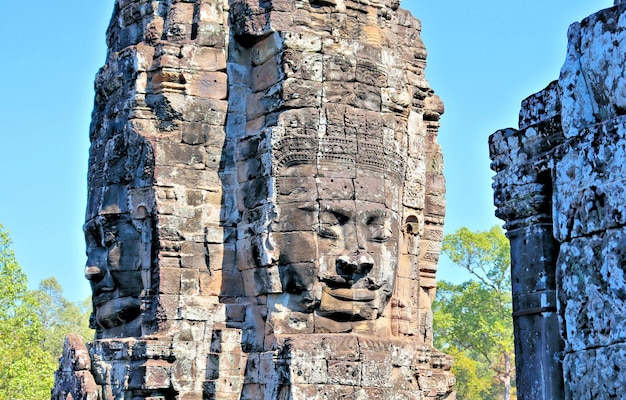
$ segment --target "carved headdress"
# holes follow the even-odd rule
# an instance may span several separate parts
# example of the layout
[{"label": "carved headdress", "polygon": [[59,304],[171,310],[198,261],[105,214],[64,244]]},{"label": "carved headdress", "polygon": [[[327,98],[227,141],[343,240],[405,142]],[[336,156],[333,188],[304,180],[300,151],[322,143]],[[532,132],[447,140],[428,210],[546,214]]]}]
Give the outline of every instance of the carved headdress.
[{"label": "carved headdress", "polygon": [[341,138],[333,137],[314,138],[306,136],[293,136],[280,139],[272,146],[275,154],[274,175],[280,175],[280,171],[284,168],[300,164],[308,164],[335,163],[344,165],[348,168],[352,166],[381,171],[397,182],[403,183],[405,175],[405,158],[392,148],[385,148],[382,144],[348,137]]}]

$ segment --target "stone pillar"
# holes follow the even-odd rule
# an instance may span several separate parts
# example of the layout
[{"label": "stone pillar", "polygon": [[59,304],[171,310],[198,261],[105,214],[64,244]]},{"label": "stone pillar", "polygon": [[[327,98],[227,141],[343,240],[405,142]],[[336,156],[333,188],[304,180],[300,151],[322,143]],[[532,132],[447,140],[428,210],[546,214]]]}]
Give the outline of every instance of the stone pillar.
[{"label": "stone pillar", "polygon": [[[558,253],[558,244],[552,234],[552,171],[549,157],[551,146],[563,140],[560,124],[559,107],[550,102],[558,96],[559,88],[554,82],[543,91],[526,99],[523,103],[520,119],[520,130],[508,129],[498,131],[490,137],[490,154],[493,161],[492,167],[497,173],[494,180],[496,215],[506,221],[505,227],[511,246],[511,265],[516,375],[517,396],[521,400],[554,400],[563,398],[562,368],[559,358],[564,346],[559,333],[559,324],[557,314],[556,277],[556,260]],[[531,110],[542,109],[538,114]]]},{"label": "stone pillar", "polygon": [[559,325],[556,300],[556,256],[558,252],[558,245],[552,234],[552,225],[543,223],[508,231],[507,235],[511,242],[511,273],[514,278],[512,283],[513,303],[513,315],[516,353],[516,380],[518,399],[562,399],[563,385],[562,366],[559,358],[563,348],[563,342],[558,331]]}]

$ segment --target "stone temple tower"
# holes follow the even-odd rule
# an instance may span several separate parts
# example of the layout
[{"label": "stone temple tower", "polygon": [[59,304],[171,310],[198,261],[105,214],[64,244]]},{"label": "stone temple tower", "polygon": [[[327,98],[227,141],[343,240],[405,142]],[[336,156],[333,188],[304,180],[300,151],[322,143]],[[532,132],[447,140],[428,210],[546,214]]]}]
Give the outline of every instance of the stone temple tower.
[{"label": "stone temple tower", "polygon": [[626,385],[625,362],[626,281],[624,271],[626,260],[626,199],[624,195],[626,151],[626,2],[617,0],[614,6],[598,12],[571,26],[568,33],[567,56],[558,80],[522,102],[518,129],[503,129],[490,136],[490,152],[495,175],[494,182],[496,214],[504,220],[511,246],[514,318],[518,396],[519,400],[594,399],[623,399]]},{"label": "stone temple tower", "polygon": [[393,0],[117,0],[107,36],[108,56],[96,79],[96,97],[90,134],[89,192],[85,226],[88,260],[84,274],[92,285],[94,341],[85,345],[77,336],[69,336],[56,378],[52,399],[454,399],[451,358],[432,348],[432,302],[445,213],[443,166],[437,135],[443,105],[424,78],[426,51],[420,38],[420,23]]}]

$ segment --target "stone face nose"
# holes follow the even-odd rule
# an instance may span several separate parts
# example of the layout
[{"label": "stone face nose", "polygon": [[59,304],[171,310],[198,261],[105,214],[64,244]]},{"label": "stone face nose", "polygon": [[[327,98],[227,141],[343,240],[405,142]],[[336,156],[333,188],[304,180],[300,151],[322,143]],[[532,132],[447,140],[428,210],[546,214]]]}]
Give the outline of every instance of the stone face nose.
[{"label": "stone face nose", "polygon": [[374,263],[372,257],[368,254],[360,254],[359,253],[352,255],[344,255],[337,258],[336,265],[337,273],[343,277],[353,277],[353,275],[366,275],[373,269]]},{"label": "stone face nose", "polygon": [[93,282],[98,282],[102,280],[106,272],[106,270],[96,265],[90,265],[88,264],[85,268],[85,273],[84,271],[85,277],[86,279]]},{"label": "stone face nose", "polygon": [[106,252],[103,248],[99,247],[90,247],[87,252],[87,259],[85,268],[84,273],[86,279],[94,283],[102,281],[107,273],[108,269],[107,260],[107,256]]}]

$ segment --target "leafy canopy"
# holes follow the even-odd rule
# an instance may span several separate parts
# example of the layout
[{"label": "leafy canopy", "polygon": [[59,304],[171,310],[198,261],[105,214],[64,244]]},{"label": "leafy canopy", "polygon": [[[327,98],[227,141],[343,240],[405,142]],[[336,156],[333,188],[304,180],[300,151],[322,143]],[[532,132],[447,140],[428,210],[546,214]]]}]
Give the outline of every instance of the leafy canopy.
[{"label": "leafy canopy", "polygon": [[475,278],[459,285],[442,281],[438,282],[436,300],[433,306],[434,314],[435,345],[455,356],[455,364],[453,370],[457,377],[457,398],[468,399],[482,399],[510,398],[514,376],[513,355],[513,328],[511,314],[512,310],[509,242],[499,227],[495,226],[488,231],[473,232],[466,228],[462,228],[444,238],[442,249],[455,265],[468,271]]},{"label": "leafy canopy", "polygon": [[27,279],[20,267],[10,246],[11,242],[8,232],[0,224],[0,400],[24,400],[48,398],[53,382],[53,372],[56,365],[54,358],[38,345],[45,339],[41,321],[35,310],[38,304],[31,292],[27,290]]},{"label": "leafy canopy", "polygon": [[39,289],[33,292],[35,299],[39,304],[35,311],[42,322],[42,328],[45,333],[41,346],[45,351],[58,358],[62,353],[65,336],[70,333],[76,333],[87,339],[93,339],[93,330],[89,328],[89,317],[91,310],[91,303],[89,299],[81,304],[76,304],[66,299],[63,295],[63,289],[55,277],[49,277],[40,282]]},{"label": "leafy canopy", "polygon": [[498,226],[494,226],[488,231],[473,232],[463,226],[453,234],[446,235],[443,242],[442,250],[454,264],[467,270],[485,287],[500,293],[510,290],[511,283],[510,278],[510,248],[509,241]]},{"label": "leafy canopy", "polygon": [[78,333],[86,337],[92,337],[93,333],[88,327],[89,312],[87,302],[77,305],[65,299],[62,294],[62,287],[55,278],[49,278],[41,282],[39,290],[29,291],[27,287],[27,278],[17,261],[11,246],[11,240],[8,232],[0,224],[0,400],[30,400],[50,398],[50,391],[52,387],[58,358],[61,354],[64,338],[70,332]]}]

